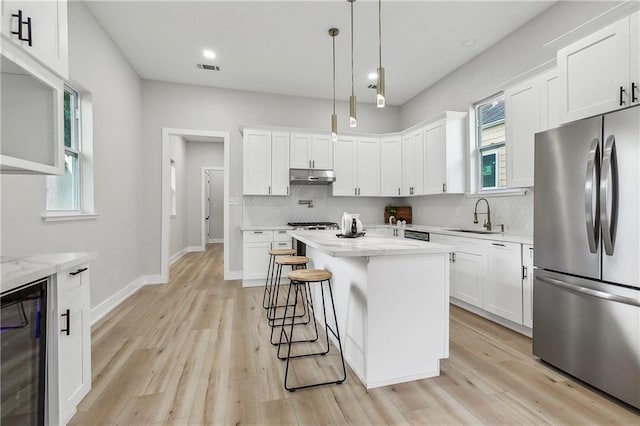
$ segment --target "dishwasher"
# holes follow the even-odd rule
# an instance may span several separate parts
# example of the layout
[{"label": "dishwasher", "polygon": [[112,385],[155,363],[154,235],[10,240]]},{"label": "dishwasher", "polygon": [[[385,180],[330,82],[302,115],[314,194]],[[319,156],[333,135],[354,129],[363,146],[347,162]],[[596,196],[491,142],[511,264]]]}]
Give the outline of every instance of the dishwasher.
[{"label": "dishwasher", "polygon": [[430,236],[429,232],[413,230],[405,230],[404,233],[404,238],[406,239],[410,239],[423,241],[428,242],[430,241]]}]

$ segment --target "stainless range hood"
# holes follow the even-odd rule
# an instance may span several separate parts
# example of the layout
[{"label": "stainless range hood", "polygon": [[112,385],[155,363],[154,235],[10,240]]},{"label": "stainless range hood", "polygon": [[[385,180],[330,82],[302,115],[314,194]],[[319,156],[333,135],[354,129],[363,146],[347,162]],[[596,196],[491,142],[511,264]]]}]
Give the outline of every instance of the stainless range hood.
[{"label": "stainless range hood", "polygon": [[290,169],[290,184],[313,185],[327,185],[333,183],[335,180],[335,175],[333,170],[302,169],[301,169]]}]

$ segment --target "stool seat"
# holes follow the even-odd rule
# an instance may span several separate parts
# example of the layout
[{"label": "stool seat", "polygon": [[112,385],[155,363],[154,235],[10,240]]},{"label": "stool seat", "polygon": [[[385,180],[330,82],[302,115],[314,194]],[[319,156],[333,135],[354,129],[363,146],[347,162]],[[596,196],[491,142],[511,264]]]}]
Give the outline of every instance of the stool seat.
[{"label": "stool seat", "polygon": [[316,282],[328,280],[332,278],[332,272],[322,269],[300,269],[292,271],[288,274],[289,279],[293,281],[304,282]]},{"label": "stool seat", "polygon": [[294,255],[297,253],[296,249],[273,249],[269,251],[270,256],[271,255],[277,256],[290,255]]},{"label": "stool seat", "polygon": [[281,265],[303,265],[308,263],[309,262],[309,258],[305,256],[280,256],[275,258],[275,263]]}]

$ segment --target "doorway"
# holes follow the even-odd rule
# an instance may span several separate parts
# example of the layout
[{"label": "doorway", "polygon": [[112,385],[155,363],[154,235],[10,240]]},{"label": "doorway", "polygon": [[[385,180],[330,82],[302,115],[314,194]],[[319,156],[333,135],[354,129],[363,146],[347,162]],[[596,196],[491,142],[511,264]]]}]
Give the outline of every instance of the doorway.
[{"label": "doorway", "polygon": [[201,221],[202,225],[201,238],[203,249],[207,244],[214,243],[224,243],[224,168],[214,167],[202,167],[202,198],[201,202],[202,210]]}]

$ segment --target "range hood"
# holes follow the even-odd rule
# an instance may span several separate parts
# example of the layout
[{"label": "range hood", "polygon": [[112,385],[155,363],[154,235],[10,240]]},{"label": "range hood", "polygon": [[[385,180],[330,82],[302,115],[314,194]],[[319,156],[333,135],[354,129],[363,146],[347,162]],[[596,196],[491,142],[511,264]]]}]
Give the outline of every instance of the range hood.
[{"label": "range hood", "polygon": [[335,175],[333,170],[304,169],[303,169],[290,169],[290,184],[315,185],[327,185],[333,183],[335,180]]}]

